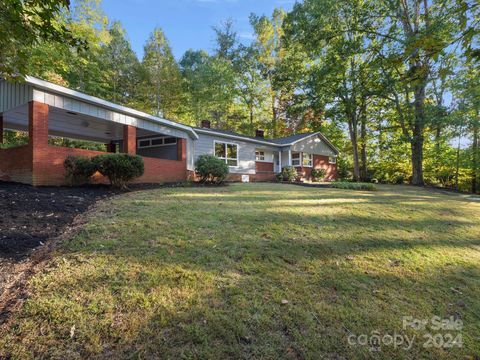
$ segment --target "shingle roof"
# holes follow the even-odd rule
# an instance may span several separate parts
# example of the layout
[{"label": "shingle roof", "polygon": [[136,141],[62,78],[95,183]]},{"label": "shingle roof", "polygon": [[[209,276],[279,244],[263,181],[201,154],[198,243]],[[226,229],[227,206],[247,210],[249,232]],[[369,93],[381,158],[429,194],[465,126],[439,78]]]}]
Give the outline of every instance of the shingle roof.
[{"label": "shingle roof", "polygon": [[286,137],[273,139],[269,139],[268,141],[281,145],[285,144],[289,144],[302,139],[318,133],[319,132],[308,132],[310,133],[305,133],[293,135]]},{"label": "shingle roof", "polygon": [[273,146],[286,146],[303,139],[311,136],[317,134],[322,137],[329,146],[338,154],[338,151],[333,144],[330,143],[328,139],[319,132],[312,132],[292,135],[287,137],[273,139],[269,139],[258,137],[252,137],[237,133],[232,131],[226,130],[207,128],[194,127],[194,130],[201,132],[211,132],[212,134],[216,134],[229,136],[233,136],[244,139],[247,141],[260,142],[269,144]]}]

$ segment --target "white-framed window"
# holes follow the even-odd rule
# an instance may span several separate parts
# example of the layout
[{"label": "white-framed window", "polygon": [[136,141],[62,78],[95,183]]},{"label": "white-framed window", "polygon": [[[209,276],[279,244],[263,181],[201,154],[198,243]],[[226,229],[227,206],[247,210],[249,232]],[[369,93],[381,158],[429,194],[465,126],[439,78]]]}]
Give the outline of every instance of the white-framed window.
[{"label": "white-framed window", "polygon": [[300,153],[293,153],[291,154],[292,160],[292,166],[301,166],[301,162]]},{"label": "white-framed window", "polygon": [[258,150],[256,151],[255,152],[256,161],[265,161],[265,152],[263,151]]},{"label": "white-framed window", "polygon": [[138,149],[162,146],[173,145],[177,144],[177,138],[173,137],[156,137],[154,138],[146,139],[142,139],[138,140],[137,147]]},{"label": "white-framed window", "polygon": [[303,154],[303,158],[302,162],[303,166],[308,167],[312,167],[313,165],[313,154],[309,154],[304,152]]},{"label": "white-framed window", "polygon": [[335,156],[329,156],[329,164],[336,164],[337,159],[336,158]]},{"label": "white-framed window", "polygon": [[232,143],[223,142],[215,141],[214,144],[214,150],[215,156],[225,161],[227,165],[232,166],[238,166],[238,144]]}]

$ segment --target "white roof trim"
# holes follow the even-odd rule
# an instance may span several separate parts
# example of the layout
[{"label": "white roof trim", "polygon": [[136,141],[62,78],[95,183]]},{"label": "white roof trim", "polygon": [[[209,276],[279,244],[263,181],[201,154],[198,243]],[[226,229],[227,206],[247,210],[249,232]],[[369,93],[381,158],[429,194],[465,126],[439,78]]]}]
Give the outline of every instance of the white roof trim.
[{"label": "white roof trim", "polygon": [[36,88],[53,92],[59,94],[64,95],[96,105],[104,107],[121,113],[153,122],[166,126],[182,130],[190,133],[194,139],[198,139],[198,136],[192,127],[161,118],[153,116],[143,112],[116,104],[96,97],[90,96],[80,92],[73,90],[30,76],[26,76],[25,79],[26,83]]}]

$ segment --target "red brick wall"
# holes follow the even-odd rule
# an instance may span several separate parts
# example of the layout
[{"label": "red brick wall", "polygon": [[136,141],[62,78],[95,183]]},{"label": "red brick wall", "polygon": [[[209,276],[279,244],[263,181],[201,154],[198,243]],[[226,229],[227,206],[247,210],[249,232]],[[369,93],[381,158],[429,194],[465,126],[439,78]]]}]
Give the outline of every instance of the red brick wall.
[{"label": "red brick wall", "polygon": [[[37,166],[35,176],[35,181],[34,185],[66,185],[65,172],[63,164],[66,157],[70,155],[92,157],[97,155],[104,154],[104,152],[54,146],[49,146],[40,150],[42,154],[38,154],[40,149],[37,149],[37,156],[49,161],[43,161]],[[154,183],[183,181],[187,179],[186,161],[180,161],[160,159],[144,157],[145,171],[143,176],[135,180],[136,183]],[[99,174],[95,174],[92,180],[93,183],[108,183],[108,180]]]},{"label": "red brick wall", "polygon": [[1,113],[0,115],[0,144],[4,143],[3,142],[4,125],[3,119],[3,115]]},{"label": "red brick wall", "polygon": [[326,169],[326,175],[323,181],[332,181],[338,178],[337,168],[337,164],[329,164],[329,156],[315,155],[313,157],[313,167],[296,167],[297,171],[299,175],[307,180],[311,180],[311,172],[313,168],[321,169]]},{"label": "red brick wall", "polygon": [[136,129],[134,126],[128,125],[124,125],[123,134],[123,152],[130,154],[136,154]]},{"label": "red brick wall", "polygon": [[17,147],[8,149],[0,149],[0,181],[10,181],[31,184],[32,182],[32,154],[31,147],[27,145]]},{"label": "red brick wall", "polygon": [[253,181],[271,181],[276,179],[274,171],[274,163],[272,162],[258,162],[257,160],[256,165],[256,173],[253,177]]}]

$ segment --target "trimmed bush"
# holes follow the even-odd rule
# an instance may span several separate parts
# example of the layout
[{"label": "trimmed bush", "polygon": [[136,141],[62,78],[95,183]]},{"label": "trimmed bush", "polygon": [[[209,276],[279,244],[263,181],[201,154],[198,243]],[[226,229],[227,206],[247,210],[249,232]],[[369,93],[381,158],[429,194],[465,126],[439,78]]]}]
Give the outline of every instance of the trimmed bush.
[{"label": "trimmed bush", "polygon": [[333,182],[331,186],[334,188],[352,190],[358,190],[375,191],[376,189],[375,185],[371,183],[366,183],[346,182],[341,181],[337,182]]},{"label": "trimmed bush", "polygon": [[221,184],[226,178],[229,172],[229,168],[225,161],[218,158],[214,156],[208,155],[200,155],[196,163],[196,167],[195,171],[197,175],[200,179],[199,182],[204,183]]},{"label": "trimmed bush", "polygon": [[88,183],[89,179],[96,171],[95,165],[90,158],[83,156],[68,156],[64,162],[64,167],[66,171],[66,178],[69,184],[74,185],[79,185],[83,184]]},{"label": "trimmed bush", "polygon": [[143,175],[144,171],[144,163],[142,157],[137,155],[123,154],[105,154],[93,157],[91,161],[95,164],[95,168],[103,175],[107,177],[112,185],[122,189],[126,189],[128,183],[134,179]]},{"label": "trimmed bush", "polygon": [[298,176],[297,171],[294,166],[285,166],[284,168],[283,166],[281,173],[280,172],[278,177],[277,175],[277,179],[280,179],[280,181],[293,182],[295,182]]},{"label": "trimmed bush", "polygon": [[326,175],[326,170],[324,169],[317,169],[313,168],[311,172],[311,176],[314,181],[319,181],[324,179]]}]

